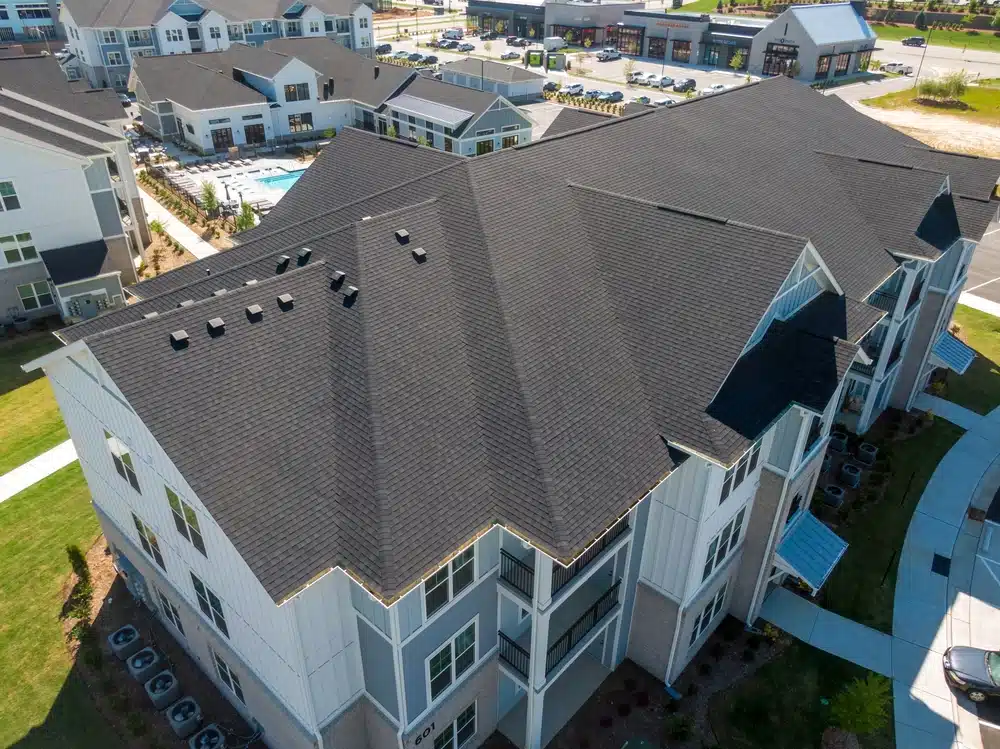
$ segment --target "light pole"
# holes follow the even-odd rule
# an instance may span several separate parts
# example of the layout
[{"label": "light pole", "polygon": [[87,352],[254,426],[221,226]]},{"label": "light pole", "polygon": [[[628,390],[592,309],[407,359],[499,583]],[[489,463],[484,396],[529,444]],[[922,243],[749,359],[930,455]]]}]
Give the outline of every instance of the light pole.
[{"label": "light pole", "polygon": [[665,66],[667,59],[668,50],[669,44],[669,29],[665,29],[664,45],[663,58],[661,66],[661,80],[665,71]]},{"label": "light pole", "polygon": [[928,34],[924,44],[920,62],[918,65],[918,69],[914,79],[914,88],[916,88],[922,67],[923,63],[933,30],[933,28],[928,29]]}]

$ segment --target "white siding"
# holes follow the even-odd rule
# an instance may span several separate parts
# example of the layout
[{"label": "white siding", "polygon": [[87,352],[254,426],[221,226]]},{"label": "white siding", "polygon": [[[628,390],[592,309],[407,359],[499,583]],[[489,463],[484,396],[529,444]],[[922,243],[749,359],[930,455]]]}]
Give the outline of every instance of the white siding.
[{"label": "white siding", "polygon": [[[202,39],[203,50],[207,52],[227,49],[230,45],[227,30],[227,20],[214,10],[207,12],[199,21]],[[209,31],[210,27],[215,27],[219,29],[220,39],[213,39]]]},{"label": "white siding", "polygon": [[[172,12],[168,12],[155,26],[155,32],[158,36],[160,52],[162,55],[185,53],[191,52],[191,47],[187,32],[187,21]],[[181,34],[181,42],[167,42],[167,30],[179,30]]]}]

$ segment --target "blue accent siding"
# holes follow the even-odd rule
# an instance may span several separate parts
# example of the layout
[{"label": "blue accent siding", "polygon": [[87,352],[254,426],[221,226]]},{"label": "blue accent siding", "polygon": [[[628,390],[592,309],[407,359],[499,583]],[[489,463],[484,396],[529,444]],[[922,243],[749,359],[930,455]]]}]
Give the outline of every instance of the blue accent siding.
[{"label": "blue accent siding", "polygon": [[[113,66],[109,61],[109,54],[115,52],[120,53],[122,60],[122,66],[129,67],[129,59],[125,43],[116,43],[114,44],[101,44],[101,51],[103,59],[101,63],[107,66]],[[112,67],[120,67],[116,65]]]},{"label": "blue accent siding", "polygon": [[259,32],[260,25],[259,22],[254,22],[255,33],[250,35],[245,35],[245,40],[247,44],[256,44],[256,46],[261,46],[264,42],[272,39],[279,38],[278,32],[265,34]]},{"label": "blue accent siding", "polygon": [[632,555],[627,573],[628,577],[622,585],[625,592],[622,604],[622,624],[620,629],[621,633],[615,658],[617,664],[625,658],[629,639],[631,622],[636,593],[636,588],[646,532],[651,499],[647,499],[639,506],[632,532]]},{"label": "blue accent siding", "polygon": [[390,644],[364,621],[359,619],[358,624],[359,645],[366,690],[393,718],[399,719],[395,671],[392,648]]},{"label": "blue accent siding", "polygon": [[492,574],[475,584],[475,588],[447,608],[441,616],[429,624],[402,649],[402,655],[407,713],[411,720],[427,708],[427,680],[425,660],[459,633],[460,629],[478,614],[477,647],[480,658],[495,647],[497,639],[497,598],[496,575]]},{"label": "blue accent siding", "polygon": [[243,75],[246,83],[250,86],[258,91],[272,101],[276,101],[276,93],[273,81],[257,75],[244,71],[240,71]]},{"label": "blue accent siding", "polygon": [[423,610],[423,587],[421,583],[408,593],[397,603],[401,641],[407,638],[422,626]]}]

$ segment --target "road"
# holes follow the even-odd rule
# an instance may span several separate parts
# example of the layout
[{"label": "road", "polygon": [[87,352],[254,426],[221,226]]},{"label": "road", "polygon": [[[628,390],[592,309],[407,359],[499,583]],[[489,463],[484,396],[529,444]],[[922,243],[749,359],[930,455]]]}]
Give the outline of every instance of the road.
[{"label": "road", "polygon": [[[1000,304],[1000,225],[993,223],[988,229],[973,255],[973,260],[968,273],[968,279],[964,291]],[[998,710],[998,718],[997,722],[1000,726],[1000,710]]]},{"label": "road", "polygon": [[974,76],[989,77],[1000,77],[1000,53],[972,50],[964,51],[959,48],[932,46],[921,48],[903,46],[901,42],[878,39],[877,46],[880,50],[872,55],[882,62],[897,61],[912,65],[915,71],[919,68],[923,56],[923,66],[920,72],[920,77],[929,76],[937,76],[956,70],[965,70]]}]

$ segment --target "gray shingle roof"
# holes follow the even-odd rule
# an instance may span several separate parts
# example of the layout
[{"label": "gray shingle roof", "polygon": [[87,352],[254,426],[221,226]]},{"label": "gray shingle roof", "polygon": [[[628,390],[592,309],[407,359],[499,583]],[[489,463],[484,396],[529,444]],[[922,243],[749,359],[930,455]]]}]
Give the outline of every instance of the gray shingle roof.
[{"label": "gray shingle roof", "polygon": [[398,93],[433,102],[446,106],[468,111],[478,115],[486,111],[497,99],[498,94],[480,91],[422,76],[414,76]]},{"label": "gray shingle roof", "polygon": [[[165,15],[175,0],[65,0],[65,5],[77,25],[84,28],[126,28],[149,27]],[[287,9],[293,5],[295,0],[198,0],[197,4],[206,10],[214,10],[230,21],[239,21],[280,18]],[[325,14],[348,15],[361,4],[355,0],[316,0],[306,4],[320,8]]]},{"label": "gray shingle roof", "polygon": [[171,101],[193,110],[200,110],[266,102],[266,97],[251,87],[232,79],[232,68],[224,52],[205,53],[135,58],[133,62],[133,73],[137,76],[151,101]]},{"label": "gray shingle roof", "polygon": [[513,65],[489,60],[475,59],[467,57],[440,65],[442,70],[450,70],[477,77],[482,77],[488,80],[509,83],[544,80],[545,76],[520,65]]},{"label": "gray shingle roof", "polygon": [[35,123],[0,112],[0,129],[6,129],[39,142],[50,145],[73,154],[86,157],[111,154],[112,150],[79,139],[61,134]]},{"label": "gray shingle roof", "polygon": [[48,54],[0,59],[0,88],[9,90],[43,103],[98,122],[108,122],[127,118],[115,92],[109,89],[92,90],[76,87],[68,81],[54,57]]},{"label": "gray shingle roof", "polygon": [[91,140],[103,143],[111,143],[122,140],[123,136],[119,133],[100,128],[93,122],[89,125],[68,117],[34,105],[21,99],[14,98],[0,88],[0,110],[22,116],[41,123],[59,128]]},{"label": "gray shingle roof", "polygon": [[876,307],[829,292],[823,292],[800,310],[789,322],[793,327],[822,338],[843,340],[852,343],[857,343],[887,314]]},{"label": "gray shingle roof", "polygon": [[563,107],[545,131],[543,137],[550,137],[611,120],[614,115],[569,107]]}]

